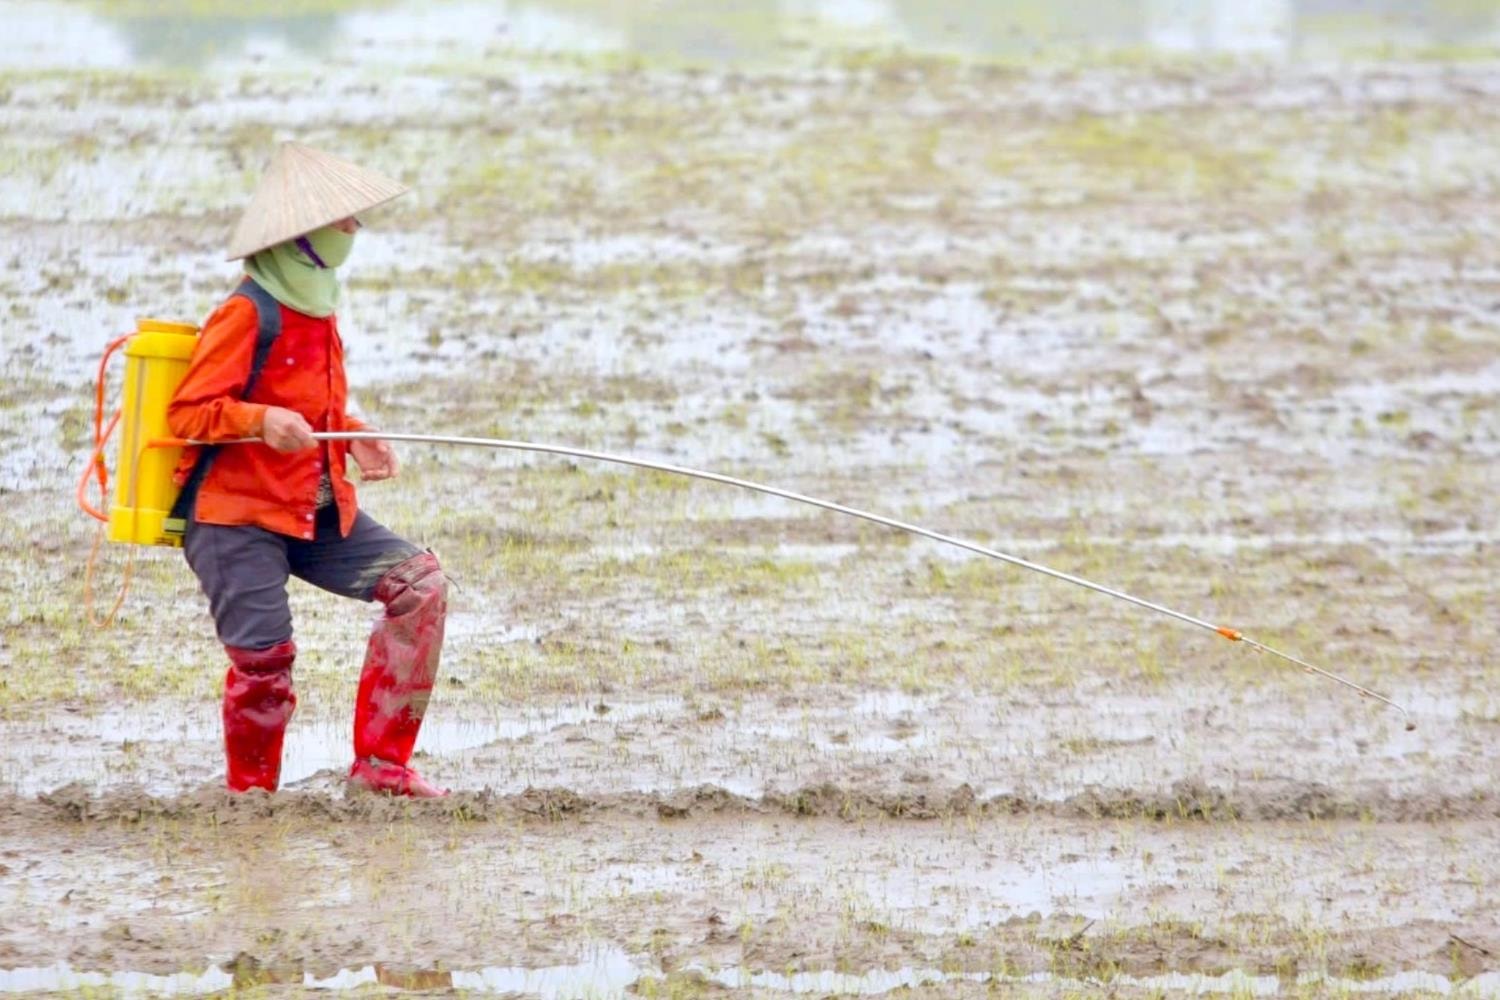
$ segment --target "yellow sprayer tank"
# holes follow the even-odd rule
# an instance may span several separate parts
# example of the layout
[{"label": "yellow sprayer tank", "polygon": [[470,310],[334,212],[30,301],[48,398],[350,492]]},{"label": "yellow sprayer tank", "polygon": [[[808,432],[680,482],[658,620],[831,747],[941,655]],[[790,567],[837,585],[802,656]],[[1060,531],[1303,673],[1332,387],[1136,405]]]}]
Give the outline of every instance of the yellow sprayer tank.
[{"label": "yellow sprayer tank", "polygon": [[142,544],[181,545],[181,535],[168,535],[162,528],[179,491],[171,478],[182,448],[146,448],[148,441],[171,436],[167,424],[168,402],[187,371],[199,328],[190,323],[146,318],[138,321],[137,331],[125,345],[126,362],[114,502],[109,515],[109,538],[113,541]]}]

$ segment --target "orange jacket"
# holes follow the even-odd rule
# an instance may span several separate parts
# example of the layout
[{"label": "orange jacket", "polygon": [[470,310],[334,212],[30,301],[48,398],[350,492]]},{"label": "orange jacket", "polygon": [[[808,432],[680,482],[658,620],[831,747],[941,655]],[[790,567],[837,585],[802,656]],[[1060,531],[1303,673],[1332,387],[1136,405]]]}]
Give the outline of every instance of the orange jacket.
[{"label": "orange jacket", "polygon": [[[341,342],[334,317],[313,318],[281,305],[281,328],[248,399],[241,398],[251,367],[257,335],[257,316],[254,304],[242,296],[232,296],[209,317],[195,347],[188,370],[168,406],[168,423],[173,435],[208,442],[259,435],[265,410],[274,405],[298,411],[316,431],[364,430],[367,426],[346,414],[347,391]],[[357,510],[356,491],[345,475],[347,442],[321,442],[318,448],[283,454],[262,443],[232,444],[219,448],[198,491],[194,514],[200,522],[227,525],[253,525],[296,538],[313,538],[316,496],[323,469],[327,467],[340,517],[341,534],[348,535]],[[174,476],[182,486],[196,461],[200,448],[187,448]]]}]

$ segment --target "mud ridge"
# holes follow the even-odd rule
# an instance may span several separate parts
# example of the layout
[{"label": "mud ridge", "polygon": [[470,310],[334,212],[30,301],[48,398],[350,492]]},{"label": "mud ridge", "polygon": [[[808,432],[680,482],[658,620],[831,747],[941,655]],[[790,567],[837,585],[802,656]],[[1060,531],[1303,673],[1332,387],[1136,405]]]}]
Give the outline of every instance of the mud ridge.
[{"label": "mud ridge", "polygon": [[445,799],[420,801],[320,790],[288,790],[272,795],[256,792],[233,796],[215,784],[175,795],[157,796],[130,785],[97,793],[76,782],[27,800],[17,796],[0,797],[0,808],[9,813],[82,823],[193,819],[229,824],[273,818],[298,818],[338,822],[421,820],[472,822],[507,820],[562,821],[587,815],[610,813],[671,820],[729,813],[775,814],[855,820],[872,818],[934,820],[957,816],[1042,816],[1063,819],[1141,819],[1155,821],[1220,821],[1351,820],[1413,822],[1500,817],[1500,799],[1488,793],[1461,797],[1438,791],[1395,796],[1383,791],[1349,794],[1316,782],[1282,782],[1228,790],[1187,780],[1156,792],[1098,787],[1057,801],[1007,794],[981,799],[970,785],[920,792],[852,787],[826,782],[787,791],[769,790],[755,799],[709,784],[663,792],[585,794],[564,788],[530,788],[518,793],[497,794],[491,790],[457,792]]}]

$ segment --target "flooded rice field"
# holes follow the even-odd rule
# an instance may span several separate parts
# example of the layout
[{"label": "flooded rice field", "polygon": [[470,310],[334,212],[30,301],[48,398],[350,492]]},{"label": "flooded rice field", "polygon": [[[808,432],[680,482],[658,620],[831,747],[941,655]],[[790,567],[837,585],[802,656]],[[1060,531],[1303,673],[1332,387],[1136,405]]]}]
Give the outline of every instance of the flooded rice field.
[{"label": "flooded rice field", "polygon": [[[1500,58],[1495,4],[1173,3],[934,5],[892,2],[617,5],[580,3],[315,3],[297,15],[194,3],[0,3],[17,45],[0,57],[0,533],[0,992],[175,993],[409,990],[539,996],[1500,995],[1500,600],[1495,591],[1500,481]],[[105,546],[91,584],[96,615],[132,577],[116,623],[90,626],[84,586],[93,526],[70,502],[91,441],[92,380],[102,346],[145,314],[203,319],[237,279],[223,243],[275,140],[323,146],[404,179],[415,193],[364,219],[339,314],[357,407],[388,431],[516,438],[635,455],[751,479],[931,527],[1236,628],[1391,697],[1417,721],[1218,636],[1066,584],[880,527],[721,485],[543,455],[406,445],[401,479],[361,489],[365,508],[440,555],[454,582],[448,642],[417,760],[453,797],[413,804],[346,794],[351,703],[372,611],[294,584],[299,702],[277,795],[223,793],[218,699],[224,664],[197,584],[176,552]]]}]

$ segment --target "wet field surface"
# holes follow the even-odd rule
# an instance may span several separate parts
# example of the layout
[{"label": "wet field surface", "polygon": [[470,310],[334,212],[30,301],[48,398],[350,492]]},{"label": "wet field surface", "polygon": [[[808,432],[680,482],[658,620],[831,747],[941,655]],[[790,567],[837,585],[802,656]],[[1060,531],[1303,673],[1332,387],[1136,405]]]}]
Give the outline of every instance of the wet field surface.
[{"label": "wet field surface", "polygon": [[[782,5],[776,17],[672,33],[582,4],[506,8],[320,4],[318,17],[161,23],[64,3],[2,5],[25,44],[0,76],[1,505],[7,565],[0,612],[0,990],[178,993],[392,988],[549,996],[1372,994],[1500,995],[1500,733],[1494,499],[1500,484],[1499,60],[1471,50],[1494,35],[1484,5],[1393,50],[1356,46],[1333,59],[1320,19],[1293,3],[1226,29],[1225,11],[1113,21],[1114,47],[1092,58],[1013,51],[992,19],[933,26],[909,5]],[[96,630],[83,604],[92,526],[69,501],[91,443],[91,385],[100,349],[145,314],[203,318],[236,279],[220,248],[273,140],[295,137],[401,176],[416,192],[364,221],[339,314],[356,402],[391,431],[510,437],[636,455],[752,479],[928,526],[1232,626],[1393,698],[1418,722],[1215,635],[1010,566],[770,497],[606,465],[527,454],[405,446],[402,479],[360,490],[367,510],[438,553],[455,582],[447,650],[415,763],[456,795],[434,804],[346,796],[350,707],[371,610],[295,585],[299,696],[278,795],[223,794],[217,692],[224,668],[198,587],[176,552],[138,551],[118,621]],[[114,600],[130,553],[106,546],[92,581],[96,614]]]}]

